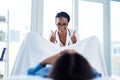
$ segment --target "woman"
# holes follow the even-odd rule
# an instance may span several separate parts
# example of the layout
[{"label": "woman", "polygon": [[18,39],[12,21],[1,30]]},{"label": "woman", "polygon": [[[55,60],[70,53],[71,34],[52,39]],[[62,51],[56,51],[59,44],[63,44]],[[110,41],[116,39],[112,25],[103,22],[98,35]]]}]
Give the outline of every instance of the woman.
[{"label": "woman", "polygon": [[[44,60],[39,64],[38,63],[37,67],[29,69],[28,72],[29,75],[37,75],[45,77],[47,77],[51,78],[55,80],[89,80],[94,78],[101,77],[101,74],[99,73],[93,68],[91,66],[85,58],[81,55],[75,51],[73,50],[67,50],[63,51],[59,53]],[[48,64],[52,64],[54,66],[50,66],[44,67]]]},{"label": "woman", "polygon": [[67,46],[73,44],[74,44],[79,41],[79,37],[77,32],[74,30],[68,29],[68,25],[70,20],[70,16],[65,12],[61,12],[57,13],[57,14],[55,18],[55,23],[58,29],[59,30],[54,31],[56,32],[51,31],[50,41],[63,47],[63,46]]}]

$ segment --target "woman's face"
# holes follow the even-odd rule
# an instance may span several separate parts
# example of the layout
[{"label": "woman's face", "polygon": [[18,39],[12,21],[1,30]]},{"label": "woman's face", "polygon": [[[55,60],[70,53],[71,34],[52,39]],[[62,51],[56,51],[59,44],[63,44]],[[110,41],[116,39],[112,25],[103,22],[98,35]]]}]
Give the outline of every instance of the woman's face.
[{"label": "woman's face", "polygon": [[59,31],[62,32],[66,31],[68,25],[68,21],[67,18],[63,17],[59,17],[61,18],[56,18],[56,26],[57,26]]}]

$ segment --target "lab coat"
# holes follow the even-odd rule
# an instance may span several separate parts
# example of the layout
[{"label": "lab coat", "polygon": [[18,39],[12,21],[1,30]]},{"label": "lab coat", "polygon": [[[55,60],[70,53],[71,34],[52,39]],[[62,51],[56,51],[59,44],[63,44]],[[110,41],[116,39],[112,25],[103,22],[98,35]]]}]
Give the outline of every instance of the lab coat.
[{"label": "lab coat", "polygon": [[[72,41],[71,38],[72,34],[73,36],[74,31],[76,31],[75,35],[77,40],[76,42],[77,44],[80,40],[79,36],[78,31],[71,29],[67,29],[67,32],[66,41],[65,45],[63,45],[59,38],[58,31],[57,29],[54,33],[54,34],[56,38],[55,44],[61,46],[62,47],[64,46],[68,46],[74,43]],[[52,35],[51,33],[50,36]]]}]

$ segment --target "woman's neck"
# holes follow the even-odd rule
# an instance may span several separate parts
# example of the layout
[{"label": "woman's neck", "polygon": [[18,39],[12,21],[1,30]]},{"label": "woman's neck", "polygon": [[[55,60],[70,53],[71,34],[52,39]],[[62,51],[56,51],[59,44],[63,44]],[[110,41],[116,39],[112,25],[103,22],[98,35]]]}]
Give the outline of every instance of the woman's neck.
[{"label": "woman's neck", "polygon": [[67,30],[63,31],[58,31],[58,34],[61,35],[66,35],[67,34]]},{"label": "woman's neck", "polygon": [[58,32],[59,38],[62,44],[65,45],[66,42],[67,30],[63,32]]}]

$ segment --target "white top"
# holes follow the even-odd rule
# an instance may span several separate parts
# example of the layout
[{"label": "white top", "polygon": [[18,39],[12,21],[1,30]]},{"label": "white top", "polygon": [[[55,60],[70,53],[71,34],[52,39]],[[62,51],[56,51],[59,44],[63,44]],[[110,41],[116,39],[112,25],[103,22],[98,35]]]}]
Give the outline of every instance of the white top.
[{"label": "white top", "polygon": [[[74,43],[72,42],[71,38],[72,34],[73,36],[74,31],[76,31],[76,33],[75,33],[77,41],[75,42],[78,43],[80,41],[78,32],[75,30],[71,29],[67,29],[67,33],[65,46],[68,46]],[[56,38],[55,44],[56,44],[63,47],[64,46],[60,40],[59,38],[58,31],[57,29],[54,33]]]}]

